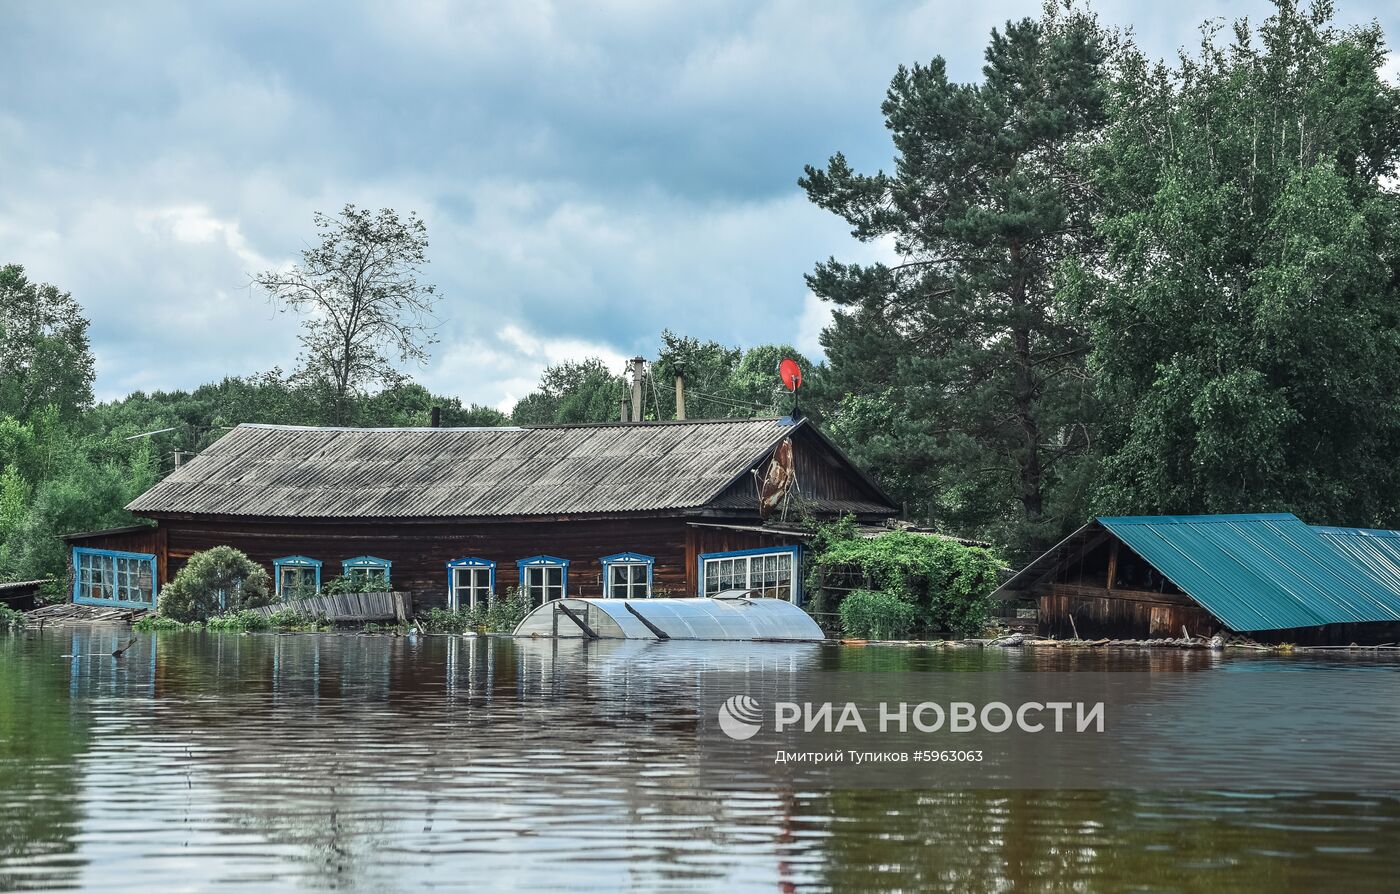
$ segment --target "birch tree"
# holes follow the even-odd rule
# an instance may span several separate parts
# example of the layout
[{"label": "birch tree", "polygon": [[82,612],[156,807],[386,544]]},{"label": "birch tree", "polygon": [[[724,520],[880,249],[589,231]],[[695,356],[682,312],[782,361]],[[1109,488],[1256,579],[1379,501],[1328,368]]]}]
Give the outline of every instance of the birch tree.
[{"label": "birch tree", "polygon": [[412,212],[405,218],[389,207],[375,212],[347,204],[337,215],[315,214],[318,242],[301,252],[301,262],[287,269],[270,270],[257,274],[253,280],[279,309],[303,315],[299,377],[324,384],[330,392],[331,416],[337,424],[349,423],[354,398],[372,385],[391,386],[403,380],[397,365],[427,362],[431,345],[435,344],[437,288],[421,281],[428,244],[426,224]]}]

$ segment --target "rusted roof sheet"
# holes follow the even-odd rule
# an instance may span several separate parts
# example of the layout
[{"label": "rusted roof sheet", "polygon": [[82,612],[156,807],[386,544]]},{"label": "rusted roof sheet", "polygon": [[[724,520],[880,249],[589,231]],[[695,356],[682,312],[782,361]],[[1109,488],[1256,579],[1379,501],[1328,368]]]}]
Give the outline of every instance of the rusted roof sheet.
[{"label": "rusted roof sheet", "polygon": [[700,507],[760,461],[783,438],[806,423],[768,418],[660,423],[472,429],[362,429],[240,425],[128,506],[136,513],[311,518],[457,518],[651,511]]}]

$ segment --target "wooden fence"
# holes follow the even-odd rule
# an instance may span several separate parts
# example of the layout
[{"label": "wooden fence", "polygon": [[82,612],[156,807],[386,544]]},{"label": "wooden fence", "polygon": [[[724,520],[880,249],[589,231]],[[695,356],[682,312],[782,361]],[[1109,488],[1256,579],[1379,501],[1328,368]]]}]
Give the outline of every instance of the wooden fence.
[{"label": "wooden fence", "polygon": [[407,622],[412,616],[412,602],[410,594],[403,592],[373,592],[314,596],[282,602],[255,609],[259,613],[266,616],[279,611],[291,610],[307,616],[322,618],[332,623],[382,621]]}]

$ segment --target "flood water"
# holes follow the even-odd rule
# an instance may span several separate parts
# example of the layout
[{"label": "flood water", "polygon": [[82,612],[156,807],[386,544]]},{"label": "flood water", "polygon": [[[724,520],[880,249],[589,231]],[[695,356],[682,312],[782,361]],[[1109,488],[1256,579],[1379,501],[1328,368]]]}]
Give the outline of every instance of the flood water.
[{"label": "flood water", "polygon": [[109,655],[131,635],[115,626],[0,634],[0,889],[397,891],[436,887],[568,891],[665,890],[1270,890],[1394,890],[1400,875],[1400,796],[1365,791],[1367,763],[1397,758],[1393,747],[1355,756],[1356,793],[878,791],[716,788],[700,780],[695,733],[697,676],[705,670],[750,670],[767,680],[832,671],[1100,670],[1126,669],[1221,673],[1233,662],[1287,662],[1290,667],[1355,665],[1368,659],[1222,656],[1204,652],[1108,653],[759,644],[516,641],[500,638],[145,633],[122,659]]}]

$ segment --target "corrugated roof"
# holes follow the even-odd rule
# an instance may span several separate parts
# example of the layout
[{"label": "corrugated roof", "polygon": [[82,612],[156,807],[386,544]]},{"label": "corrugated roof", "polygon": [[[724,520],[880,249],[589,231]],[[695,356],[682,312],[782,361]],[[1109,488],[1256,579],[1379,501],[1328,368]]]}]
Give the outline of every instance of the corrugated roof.
[{"label": "corrugated roof", "polygon": [[781,439],[806,423],[768,418],[658,423],[475,429],[362,429],[240,425],[129,505],[137,513],[324,518],[480,517],[625,512],[700,507],[756,464]]},{"label": "corrugated roof", "polygon": [[1366,564],[1357,560],[1352,551],[1337,548],[1336,537],[1326,537],[1291,514],[1275,514],[1098,518],[1098,522],[1158,569],[1168,579],[1236,631],[1268,630],[1342,623],[1400,620],[1400,589],[1393,589]]},{"label": "corrugated roof", "polygon": [[1378,579],[1390,589],[1400,593],[1400,531],[1320,526],[1312,526],[1313,530],[1354,561],[1364,565],[1370,574]]}]

